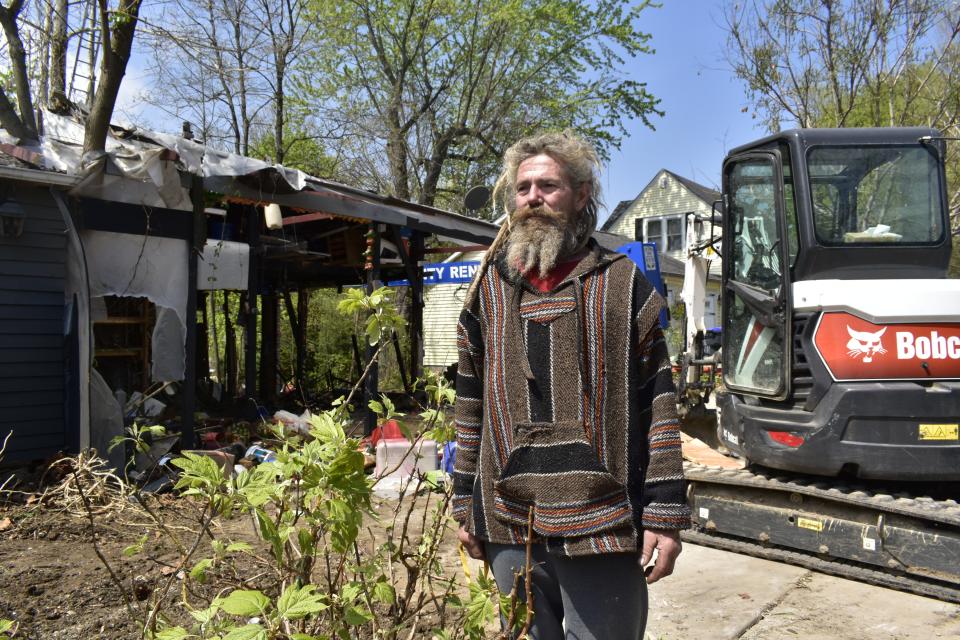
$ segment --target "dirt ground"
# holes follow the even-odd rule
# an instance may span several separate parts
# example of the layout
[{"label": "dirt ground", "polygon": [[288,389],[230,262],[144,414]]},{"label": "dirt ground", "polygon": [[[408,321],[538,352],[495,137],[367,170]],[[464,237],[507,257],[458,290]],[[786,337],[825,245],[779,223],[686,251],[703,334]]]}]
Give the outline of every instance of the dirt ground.
[{"label": "dirt ground", "polygon": [[[162,589],[170,578],[178,557],[171,548],[151,539],[141,555],[125,558],[123,550],[151,528],[145,515],[133,505],[117,511],[115,505],[106,513],[97,517],[95,534],[82,512],[71,514],[59,509],[33,505],[0,506],[0,618],[12,619],[18,626],[15,639],[130,639],[142,637],[140,622],[155,590]],[[240,516],[216,524],[218,538],[261,545],[249,516]],[[374,508],[383,518],[368,521],[366,545],[378,544],[369,539],[370,534],[379,538],[389,524],[397,500],[374,498]],[[459,571],[460,561],[452,528],[444,534],[440,563]],[[133,597],[128,610],[117,584],[97,554],[94,540],[116,575]],[[179,499],[168,495],[162,497],[167,509],[176,511],[184,521],[189,521],[189,508]],[[409,527],[411,535],[418,535],[426,505],[421,497]],[[171,590],[175,599],[182,582],[174,575]],[[429,638],[425,632],[414,637]],[[196,559],[210,554],[197,554]]]}]

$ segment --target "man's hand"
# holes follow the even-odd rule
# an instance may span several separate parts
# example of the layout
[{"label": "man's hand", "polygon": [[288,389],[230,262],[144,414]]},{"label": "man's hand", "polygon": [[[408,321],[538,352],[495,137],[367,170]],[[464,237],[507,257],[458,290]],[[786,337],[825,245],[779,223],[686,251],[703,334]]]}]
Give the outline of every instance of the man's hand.
[{"label": "man's hand", "polygon": [[479,560],[485,560],[485,553],[483,541],[469,532],[462,526],[458,530],[457,536],[459,541],[466,550],[470,557]]},{"label": "man's hand", "polygon": [[[648,529],[644,531],[640,565],[645,568],[646,582],[650,584],[672,574],[676,559],[681,552],[682,546],[679,536],[679,530],[654,530]],[[655,549],[657,553],[655,564],[651,567],[646,566],[651,562]]]}]

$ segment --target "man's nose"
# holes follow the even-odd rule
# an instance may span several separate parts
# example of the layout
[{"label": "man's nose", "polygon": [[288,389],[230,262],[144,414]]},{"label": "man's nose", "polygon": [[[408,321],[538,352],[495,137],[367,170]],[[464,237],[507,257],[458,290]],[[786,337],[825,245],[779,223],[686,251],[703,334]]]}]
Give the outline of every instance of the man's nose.
[{"label": "man's nose", "polygon": [[534,206],[544,203],[544,194],[542,190],[535,185],[530,187],[527,196],[527,204],[533,206]]}]

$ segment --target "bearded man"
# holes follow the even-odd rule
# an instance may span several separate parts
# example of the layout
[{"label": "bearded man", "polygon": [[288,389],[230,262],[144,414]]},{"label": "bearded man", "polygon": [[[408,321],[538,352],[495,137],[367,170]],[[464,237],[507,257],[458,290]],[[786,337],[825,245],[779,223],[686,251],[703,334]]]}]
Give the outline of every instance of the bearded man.
[{"label": "bearded man", "polygon": [[511,215],[487,253],[468,292],[458,326],[458,367],[456,413],[457,453],[454,475],[453,517],[461,524],[458,537],[472,557],[489,561],[501,593],[512,591],[516,574],[524,574],[527,536],[531,531],[533,620],[529,635],[536,640],[575,639],[634,640],[643,637],[647,610],[646,585],[670,574],[681,547],[677,531],[689,526],[671,367],[658,319],[665,302],[626,256],[602,250],[593,239],[599,199],[598,156],[589,144],[569,132],[545,134],[521,140],[508,150],[494,192]]}]

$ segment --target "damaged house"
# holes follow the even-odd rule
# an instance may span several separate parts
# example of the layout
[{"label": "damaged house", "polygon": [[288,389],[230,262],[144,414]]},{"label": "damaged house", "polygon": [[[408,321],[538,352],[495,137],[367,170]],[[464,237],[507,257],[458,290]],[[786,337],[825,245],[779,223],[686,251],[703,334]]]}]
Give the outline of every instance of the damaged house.
[{"label": "damaged house", "polygon": [[[303,364],[305,296],[299,295],[295,306],[290,292],[363,285],[371,289],[397,277],[409,283],[409,351],[405,356],[412,378],[422,365],[423,263],[427,238],[438,238],[442,244],[486,245],[495,237],[496,226],[483,221],[314,178],[302,172],[211,149],[188,138],[150,132],[113,129],[105,154],[91,163],[81,163],[83,126],[68,118],[49,113],[44,138],[37,147],[20,147],[7,138],[0,141],[0,438],[8,437],[4,462],[26,461],[95,446],[103,455],[111,438],[122,432],[125,408],[133,402],[175,405],[171,428],[186,449],[195,446],[196,383],[208,375],[206,294],[219,290],[239,292],[240,305],[227,315],[237,320],[233,329],[245,336],[243,368],[234,384],[255,418],[258,405],[270,404],[276,396],[279,305],[284,304],[296,339],[299,370]],[[367,381],[367,395],[377,393],[375,374]],[[388,250],[393,259],[387,264],[380,259]]]}]

